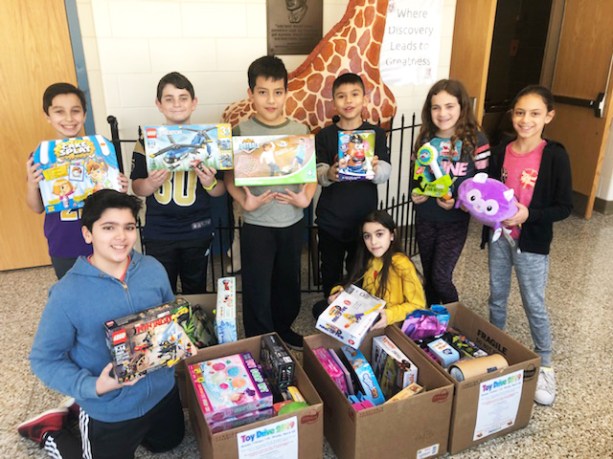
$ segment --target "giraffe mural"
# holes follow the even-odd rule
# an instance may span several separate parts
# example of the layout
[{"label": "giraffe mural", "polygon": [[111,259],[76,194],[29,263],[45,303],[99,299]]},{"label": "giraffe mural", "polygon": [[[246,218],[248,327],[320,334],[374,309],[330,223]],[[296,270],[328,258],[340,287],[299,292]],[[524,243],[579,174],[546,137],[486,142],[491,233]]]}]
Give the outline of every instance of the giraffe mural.
[{"label": "giraffe mural", "polygon": [[[388,0],[350,0],[343,18],[331,29],[307,57],[301,65],[288,75],[288,97],[286,101],[286,115],[309,126],[314,133],[329,123],[335,113],[332,98],[332,85],[335,78],[342,73],[352,72],[362,76],[370,102],[364,109],[363,118],[375,123],[380,121],[383,127],[389,127],[390,121],[397,109],[395,98],[390,89],[383,83],[379,70],[379,58],[385,27]],[[236,125],[242,120],[250,117],[255,113],[249,99],[244,99],[228,106],[222,115],[223,121]]]}]

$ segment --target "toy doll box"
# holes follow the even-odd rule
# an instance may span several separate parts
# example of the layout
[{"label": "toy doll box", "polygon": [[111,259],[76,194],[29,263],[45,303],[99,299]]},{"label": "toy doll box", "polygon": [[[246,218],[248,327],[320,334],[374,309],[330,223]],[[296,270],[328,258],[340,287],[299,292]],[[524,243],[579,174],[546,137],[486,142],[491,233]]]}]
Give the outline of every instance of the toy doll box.
[{"label": "toy doll box", "polygon": [[356,131],[339,131],[338,136],[339,143],[338,154],[338,161],[339,163],[338,174],[339,181],[372,180],[375,175],[372,162],[375,152],[375,139],[376,133],[372,130]]},{"label": "toy doll box", "polygon": [[317,181],[316,172],[316,163],[314,139],[314,135],[278,135],[274,136],[233,136],[235,186],[255,186],[264,185],[268,186],[307,183],[313,183]]},{"label": "toy doll box", "polygon": [[81,208],[86,198],[94,192],[104,188],[110,188],[120,190],[118,162],[113,144],[102,136],[97,135],[58,140],[42,141],[33,154],[34,162],[40,164],[44,178],[39,185],[45,211],[49,213]]},{"label": "toy doll box", "polygon": [[418,383],[426,388],[424,392],[402,400],[390,402],[360,411],[356,411],[328,374],[315,355],[312,350],[320,347],[331,348],[338,351],[343,344],[329,336],[318,333],[304,338],[304,369],[324,401],[324,429],[326,438],[339,458],[369,459],[374,458],[427,458],[446,454],[453,395],[453,385],[434,365],[421,350],[412,345],[397,327],[389,326],[382,330],[376,330],[368,334],[360,346],[360,351],[367,357],[372,355],[372,341],[375,336],[386,335],[419,369]]},{"label": "toy doll box", "polygon": [[192,169],[192,164],[195,160],[200,164],[220,170],[232,169],[232,146],[231,125],[226,123],[218,124],[203,124],[148,126],[144,126],[144,140],[148,170],[151,171],[163,169],[173,171],[184,171]]},{"label": "toy doll box", "polygon": [[[530,420],[540,365],[540,358],[533,352],[481,317],[459,303],[445,305],[450,314],[449,326],[460,331],[480,348],[489,354],[502,354],[509,363],[509,367],[459,382],[454,379],[438,364],[433,365],[454,384],[455,392],[449,442],[449,451],[453,454],[484,442],[492,438],[502,436],[526,426]],[[514,400],[511,391],[505,394],[504,389],[509,382],[509,387],[516,384]],[[418,346],[407,338],[411,345]],[[499,390],[499,396],[494,394]],[[497,389],[489,392],[490,388]]]},{"label": "toy doll box", "polygon": [[133,314],[105,322],[107,342],[111,351],[114,373],[119,382],[126,382],[136,377],[161,368],[173,366],[183,359],[192,355],[196,349],[179,323],[183,320],[184,316],[189,316],[189,304],[181,299],[171,302]]},{"label": "toy doll box", "polygon": [[375,297],[363,290],[351,284],[348,288],[341,292],[338,296],[319,317],[316,324],[317,329],[325,333],[354,348],[358,348],[362,340],[367,333],[371,326],[377,319],[379,315],[378,312],[385,306],[385,301]]},{"label": "toy doll box", "polygon": [[[280,421],[296,422],[298,439],[298,458],[323,458],[323,402],[303,369],[292,356],[295,366],[295,384],[310,406],[297,411],[248,424],[243,426],[213,434],[199,406],[193,384],[189,383],[187,387],[190,422],[197,440],[202,459],[231,459],[238,458],[239,447],[238,443],[241,439],[241,434],[249,430],[258,429],[258,433],[264,434],[269,431],[268,427]],[[187,365],[249,351],[257,360],[260,354],[261,344],[261,335],[231,343],[222,344],[199,350],[197,354],[185,360]],[[279,342],[279,337],[274,335]]]}]

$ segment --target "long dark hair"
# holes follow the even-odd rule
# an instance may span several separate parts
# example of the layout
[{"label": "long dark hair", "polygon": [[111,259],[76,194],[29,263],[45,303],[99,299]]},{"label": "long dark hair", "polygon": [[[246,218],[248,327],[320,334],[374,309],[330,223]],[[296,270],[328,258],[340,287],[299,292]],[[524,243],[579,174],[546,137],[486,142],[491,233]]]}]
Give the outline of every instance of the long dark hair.
[{"label": "long dark hair", "polygon": [[[370,213],[366,216],[360,228],[361,233],[366,223],[378,223],[390,231],[394,236],[390,246],[386,252],[382,256],[383,267],[378,275],[380,280],[379,286],[375,296],[383,298],[387,289],[387,282],[392,264],[392,258],[395,253],[403,253],[400,241],[396,234],[396,224],[391,216],[385,210],[378,210]],[[345,286],[358,282],[362,279],[373,256],[368,250],[361,234],[360,234],[360,240],[357,247],[353,265],[350,270]]]},{"label": "long dark hair", "polygon": [[455,128],[455,131],[450,140],[452,150],[458,140],[462,140],[462,148],[461,157],[464,161],[475,155],[477,143],[477,133],[480,129],[475,117],[472,107],[472,103],[464,86],[460,81],[455,80],[443,79],[434,84],[430,89],[423,106],[421,116],[422,124],[414,146],[414,155],[420,147],[431,139],[436,135],[437,128],[432,119],[431,108],[432,110],[432,97],[444,91],[457,99],[461,109],[460,115]]}]

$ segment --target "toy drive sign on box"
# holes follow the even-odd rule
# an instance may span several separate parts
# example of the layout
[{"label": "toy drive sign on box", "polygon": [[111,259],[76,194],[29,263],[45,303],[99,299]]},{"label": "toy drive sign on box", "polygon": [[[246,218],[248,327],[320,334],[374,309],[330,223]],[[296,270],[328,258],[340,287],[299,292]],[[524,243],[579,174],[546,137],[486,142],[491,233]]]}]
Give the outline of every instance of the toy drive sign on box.
[{"label": "toy drive sign on box", "polygon": [[84,200],[94,192],[106,188],[120,190],[118,162],[113,145],[110,141],[99,135],[94,135],[58,140],[42,141],[33,154],[34,163],[40,163],[44,179],[39,184],[43,204],[46,212],[50,213],[81,208],[84,204]]},{"label": "toy drive sign on box", "polygon": [[232,146],[231,125],[224,123],[219,124],[209,124],[146,126],[144,128],[147,167],[149,171],[164,169],[172,171],[184,171],[191,170],[195,166],[203,165],[218,170],[232,169]]},{"label": "toy drive sign on box", "polygon": [[317,181],[316,174],[316,162],[314,140],[314,135],[278,135],[274,136],[233,136],[235,186],[255,186],[264,185],[268,186],[307,183],[313,183]]}]

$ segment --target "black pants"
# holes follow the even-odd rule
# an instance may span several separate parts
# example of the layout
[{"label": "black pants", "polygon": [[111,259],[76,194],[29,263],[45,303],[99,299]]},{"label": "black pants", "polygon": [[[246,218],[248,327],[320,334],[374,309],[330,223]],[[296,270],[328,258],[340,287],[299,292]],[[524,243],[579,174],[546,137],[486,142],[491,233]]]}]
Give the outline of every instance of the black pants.
[{"label": "black pants", "polygon": [[75,263],[78,258],[69,258],[51,257],[51,261],[58,280],[62,278],[66,274],[68,270],[70,270]]},{"label": "black pants", "polygon": [[204,239],[173,241],[149,240],[145,240],[145,250],[146,254],[154,257],[163,265],[167,272],[173,292],[177,294],[177,281],[179,277],[181,281],[181,294],[195,294],[204,293],[206,289],[206,282],[208,259],[209,252],[212,240],[212,235],[210,238]]},{"label": "black pants", "polygon": [[345,267],[349,270],[352,265],[354,259],[357,246],[357,241],[343,241],[336,238],[321,228],[318,228],[318,247],[320,254],[322,283],[324,298],[328,298],[333,287],[340,284],[344,277]]},{"label": "black pants", "polygon": [[246,336],[250,337],[275,331],[281,334],[289,330],[299,313],[301,301],[300,290],[300,260],[304,231],[304,220],[289,227],[281,228],[266,227],[248,224],[243,225],[241,235],[241,248],[243,303],[243,320]]},{"label": "black pants", "polygon": [[79,424],[83,441],[79,439],[66,430],[50,434],[46,439],[44,447],[48,454],[55,458],[76,459],[82,457],[96,459],[132,459],[138,446],[142,444],[145,448],[154,453],[168,451],[179,445],[183,439],[185,428],[183,414],[178,389],[176,385],[163,399],[148,412],[141,417],[121,422],[109,423],[98,421],[91,418],[81,409]]}]

